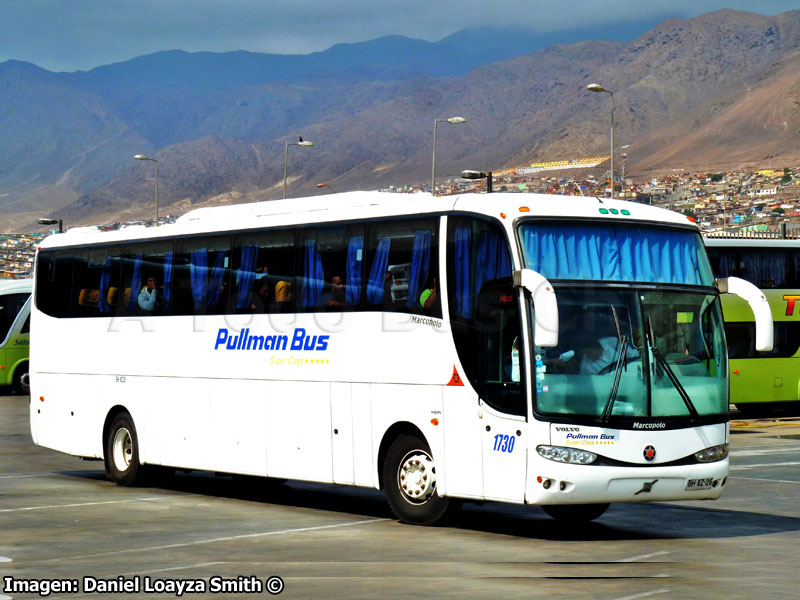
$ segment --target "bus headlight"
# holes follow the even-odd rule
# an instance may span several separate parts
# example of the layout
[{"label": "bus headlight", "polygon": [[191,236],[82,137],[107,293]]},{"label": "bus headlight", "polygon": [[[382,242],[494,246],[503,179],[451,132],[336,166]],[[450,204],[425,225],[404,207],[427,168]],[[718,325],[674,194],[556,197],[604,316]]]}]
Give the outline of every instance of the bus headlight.
[{"label": "bus headlight", "polygon": [[591,452],[574,448],[544,445],[541,445],[536,448],[540,456],[552,461],[571,464],[580,464],[584,465],[593,463],[597,459],[597,455]]},{"label": "bus headlight", "polygon": [[707,463],[722,460],[728,456],[728,444],[724,444],[704,449],[696,453],[695,456],[698,462]]}]

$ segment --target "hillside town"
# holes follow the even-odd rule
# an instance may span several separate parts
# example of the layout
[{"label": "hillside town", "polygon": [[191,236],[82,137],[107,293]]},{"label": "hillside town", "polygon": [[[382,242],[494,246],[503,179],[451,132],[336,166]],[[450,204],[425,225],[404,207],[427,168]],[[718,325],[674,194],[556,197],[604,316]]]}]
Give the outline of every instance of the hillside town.
[{"label": "hillside town", "polygon": [[[682,213],[695,219],[703,234],[708,236],[779,237],[800,237],[800,165],[789,168],[766,168],[751,172],[713,172],[691,173],[680,170],[645,180],[625,178],[624,171],[615,178],[615,198],[649,204]],[[608,171],[588,168],[564,169],[565,161],[549,163],[538,163],[534,166],[500,171],[492,174],[492,191],[499,192],[557,194],[567,196],[590,196],[607,197],[609,193]],[[0,235],[0,279],[31,277],[36,245],[47,233],[40,232]],[[486,192],[486,172],[481,179],[447,178],[437,185],[436,192],[442,195]],[[385,191],[404,193],[430,193],[430,185],[419,184],[412,186],[392,186]],[[99,224],[98,228],[110,230],[131,226],[152,225],[152,221]],[[169,216],[159,219],[161,223],[173,222],[176,217]],[[584,167],[586,159],[571,162]]]}]

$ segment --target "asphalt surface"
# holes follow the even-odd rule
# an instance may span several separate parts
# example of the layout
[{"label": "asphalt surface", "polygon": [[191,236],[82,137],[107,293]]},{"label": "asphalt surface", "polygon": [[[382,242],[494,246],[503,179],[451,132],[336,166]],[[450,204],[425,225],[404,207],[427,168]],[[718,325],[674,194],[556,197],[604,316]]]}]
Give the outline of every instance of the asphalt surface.
[{"label": "asphalt surface", "polygon": [[[207,473],[182,473],[151,488],[121,488],[107,481],[100,462],[89,462],[34,446],[28,430],[28,397],[0,397],[0,600],[45,597],[7,589],[7,582],[65,581],[64,590],[51,591],[47,598],[189,598],[270,598],[265,582],[276,575],[284,582],[280,598],[550,598],[628,600],[643,598],[798,598],[797,557],[800,552],[800,420],[786,411],[777,418],[732,418],[732,474],[725,495],[718,501],[614,505],[595,523],[571,526],[551,520],[540,508],[487,503],[481,506],[469,504],[447,525],[426,528],[403,525],[393,519],[380,492],[291,482],[276,488]],[[101,592],[102,579],[139,585],[139,593]],[[224,593],[211,593],[211,581],[237,586]],[[162,592],[144,594],[146,584]]]}]

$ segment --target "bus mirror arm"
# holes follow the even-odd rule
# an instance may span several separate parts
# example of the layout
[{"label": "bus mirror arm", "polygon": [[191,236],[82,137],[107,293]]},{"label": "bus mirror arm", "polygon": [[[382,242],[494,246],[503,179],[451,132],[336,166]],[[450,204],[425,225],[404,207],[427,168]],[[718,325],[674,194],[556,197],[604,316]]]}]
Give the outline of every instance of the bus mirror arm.
[{"label": "bus mirror arm", "polygon": [[514,286],[526,289],[531,295],[534,305],[534,344],[543,347],[555,347],[558,343],[558,331],[559,323],[557,299],[553,286],[547,279],[538,272],[528,269],[514,271],[513,276]]},{"label": "bus mirror arm", "polygon": [[760,352],[768,352],[773,350],[774,342],[774,333],[773,320],[770,306],[766,298],[760,289],[748,281],[734,277],[729,277],[715,280],[720,293],[730,293],[738,296],[747,301],[754,315],[756,331],[755,338],[755,349]]}]

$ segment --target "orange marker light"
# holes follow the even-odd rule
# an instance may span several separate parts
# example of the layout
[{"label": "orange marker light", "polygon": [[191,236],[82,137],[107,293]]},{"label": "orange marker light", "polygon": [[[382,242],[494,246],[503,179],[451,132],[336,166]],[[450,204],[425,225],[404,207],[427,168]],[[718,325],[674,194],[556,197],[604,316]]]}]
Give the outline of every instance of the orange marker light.
[{"label": "orange marker light", "polygon": [[696,223],[696,219],[690,216],[687,216],[687,219],[691,222]]},{"label": "orange marker light", "polygon": [[430,421],[432,425],[437,426],[438,426],[439,422],[440,421],[436,418],[434,418]]},{"label": "orange marker light", "polygon": [[735,374],[739,374],[740,371],[738,369],[734,369],[733,372]]},{"label": "orange marker light", "polygon": [[524,213],[530,212],[530,211],[529,207],[525,206],[523,206],[519,208],[520,213],[521,212],[525,212]]},{"label": "orange marker light", "polygon": [[40,398],[41,403],[42,402],[44,402],[44,398],[42,395]]},{"label": "orange marker light", "polygon": [[501,212],[500,215],[502,219],[506,219],[506,214]]}]

